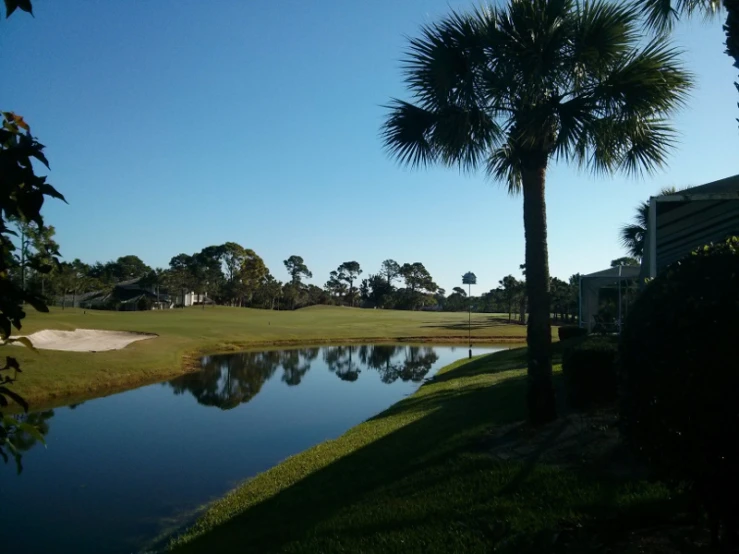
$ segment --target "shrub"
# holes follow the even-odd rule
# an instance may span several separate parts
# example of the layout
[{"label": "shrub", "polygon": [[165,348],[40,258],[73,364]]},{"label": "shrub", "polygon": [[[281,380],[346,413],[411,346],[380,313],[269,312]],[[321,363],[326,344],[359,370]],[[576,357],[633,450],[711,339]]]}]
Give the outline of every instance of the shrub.
[{"label": "shrub", "polygon": [[558,336],[560,341],[564,341],[573,338],[581,337],[587,335],[587,330],[578,326],[570,325],[560,326],[558,329]]},{"label": "shrub", "polygon": [[739,239],[733,238],[721,244],[704,247],[672,266],[650,283],[635,303],[628,317],[623,332],[621,349],[622,383],[621,422],[625,439],[658,477],[674,484],[688,484],[707,510],[715,539],[720,525],[724,528],[723,537],[733,536],[739,511],[739,370],[736,341],[739,336]]},{"label": "shrub", "polygon": [[618,347],[615,339],[603,337],[588,337],[566,346],[563,353],[562,364],[569,404],[576,409],[587,409],[616,400],[618,382],[616,366],[616,359]]}]

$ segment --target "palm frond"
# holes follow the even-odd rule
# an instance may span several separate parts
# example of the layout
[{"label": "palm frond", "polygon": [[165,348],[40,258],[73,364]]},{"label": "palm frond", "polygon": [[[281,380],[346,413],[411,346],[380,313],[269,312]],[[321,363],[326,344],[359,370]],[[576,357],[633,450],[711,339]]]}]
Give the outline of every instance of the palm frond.
[{"label": "palm frond", "polygon": [[634,4],[642,13],[645,19],[647,26],[660,33],[665,33],[671,31],[675,22],[678,21],[681,15],[693,16],[696,12],[700,12],[709,18],[720,12],[722,5],[721,0],[635,0]]},{"label": "palm frond", "polygon": [[521,157],[510,144],[504,144],[492,152],[488,158],[486,171],[488,176],[495,180],[506,184],[507,190],[510,195],[516,195],[520,193],[522,185],[521,176],[522,170]]},{"label": "palm frond", "polygon": [[634,23],[637,18],[636,8],[632,5],[599,1],[582,3],[578,17],[574,19],[574,28],[572,32],[570,64],[572,73],[567,78],[574,78],[577,83],[580,73],[587,72],[593,75],[604,76],[617,60],[630,52],[639,37],[639,28]]},{"label": "palm frond", "polygon": [[658,119],[636,121],[627,126],[625,141],[628,145],[620,155],[619,168],[629,174],[634,175],[641,175],[645,173],[652,173],[665,165],[670,151],[676,144],[676,133],[664,120]]},{"label": "palm frond", "polygon": [[386,149],[403,164],[413,167],[426,166],[435,162],[438,158],[438,151],[432,142],[431,138],[437,119],[434,113],[401,100],[394,99],[388,107],[390,113],[381,130],[381,135]]},{"label": "palm frond", "polygon": [[646,228],[636,224],[630,224],[622,227],[620,231],[620,237],[622,246],[624,246],[630,255],[640,259],[643,255],[646,232]]},{"label": "palm frond", "polygon": [[433,141],[439,151],[442,161],[447,165],[456,165],[465,170],[472,170],[476,168],[484,156],[501,141],[503,134],[497,122],[484,110],[477,107],[465,108],[450,107],[439,111],[436,125],[433,132]]}]

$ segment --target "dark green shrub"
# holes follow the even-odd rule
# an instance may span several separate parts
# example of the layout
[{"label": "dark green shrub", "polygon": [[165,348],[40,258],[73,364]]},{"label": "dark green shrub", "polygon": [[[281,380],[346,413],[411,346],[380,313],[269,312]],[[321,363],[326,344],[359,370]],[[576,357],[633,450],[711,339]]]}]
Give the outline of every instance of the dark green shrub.
[{"label": "dark green shrub", "polygon": [[686,484],[694,490],[706,509],[716,537],[721,523],[726,537],[733,536],[739,511],[739,380],[739,239],[733,238],[724,243],[702,248],[670,267],[647,286],[632,308],[623,330],[621,350],[622,386],[621,419],[625,439],[658,477],[674,484]]},{"label": "dark green shrub", "polygon": [[618,380],[616,366],[616,359],[618,347],[615,339],[603,337],[588,337],[571,343],[565,347],[562,359],[563,370],[568,398],[569,405],[576,409],[588,409],[616,400],[617,394]]},{"label": "dark green shrub", "polygon": [[573,338],[581,337],[587,335],[587,330],[578,326],[570,325],[558,327],[558,336],[560,341],[564,341]]}]

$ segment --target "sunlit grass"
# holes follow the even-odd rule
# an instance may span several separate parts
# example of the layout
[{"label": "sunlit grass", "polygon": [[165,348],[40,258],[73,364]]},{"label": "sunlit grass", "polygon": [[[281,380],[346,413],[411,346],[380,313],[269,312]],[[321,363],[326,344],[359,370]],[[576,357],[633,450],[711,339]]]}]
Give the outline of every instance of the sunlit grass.
[{"label": "sunlit grass", "polygon": [[[364,340],[373,341],[402,339],[465,342],[467,334],[467,313],[439,313],[359,309],[321,306],[294,311],[274,311],[221,307],[139,312],[117,312],[54,308],[50,314],[41,314],[30,310],[21,333],[29,334],[42,329],[72,330],[78,328],[134,331],[158,334],[157,338],[132,344],[122,350],[92,353],[41,351],[36,354],[14,346],[6,346],[0,355],[12,355],[20,360],[24,372],[13,387],[36,407],[52,405],[118,391],[173,377],[183,372],[183,367],[199,353],[223,351],[275,344],[302,344]],[[474,340],[501,341],[525,341],[525,326],[510,324],[491,314],[472,314],[472,336]]]},{"label": "sunlit grass", "polygon": [[537,540],[550,545],[552,533],[562,522],[581,523],[599,514],[615,515],[664,497],[662,488],[638,482],[606,481],[545,465],[495,461],[483,441],[491,427],[524,419],[525,349],[520,348],[450,365],[413,395],[337,439],[316,446],[255,477],[208,507],[199,520],[170,546],[178,552],[483,552],[517,549],[526,543],[537,552]]}]

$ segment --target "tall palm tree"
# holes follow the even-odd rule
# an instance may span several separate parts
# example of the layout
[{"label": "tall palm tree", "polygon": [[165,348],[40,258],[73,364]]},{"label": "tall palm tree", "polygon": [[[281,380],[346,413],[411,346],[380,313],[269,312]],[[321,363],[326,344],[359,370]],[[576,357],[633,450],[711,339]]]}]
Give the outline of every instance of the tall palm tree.
[{"label": "tall palm tree", "polygon": [[[631,256],[641,260],[643,256],[646,239],[646,234],[648,226],[648,221],[650,202],[644,201],[638,205],[635,216],[631,224],[624,225],[621,229],[620,234],[621,242]],[[662,188],[657,196],[662,196],[676,193],[678,190],[675,186]]]},{"label": "tall palm tree", "polygon": [[[636,0],[636,4],[640,7],[646,18],[649,26],[661,32],[670,30],[675,20],[682,15],[690,16],[699,13],[707,17],[711,17],[719,15],[723,9],[727,13],[723,28],[726,38],[725,44],[726,48],[725,53],[734,60],[733,64],[735,68],[739,69],[739,0]],[[739,92],[739,83],[735,82],[735,86]]]},{"label": "tall palm tree", "polygon": [[505,182],[510,194],[523,192],[526,280],[530,316],[527,329],[528,355],[528,405],[530,419],[537,424],[557,418],[552,380],[549,280],[545,196],[545,174],[552,160],[563,160],[591,168],[596,173],[651,171],[663,164],[676,136],[666,118],[685,102],[692,79],[679,62],[679,54],[664,37],[657,37],[640,49],[641,31],[638,11],[634,6],[597,1],[553,0],[510,0],[506,7],[491,6],[468,13],[453,13],[437,23],[423,26],[420,37],[411,40],[404,68],[405,82],[412,95],[412,102],[393,99],[383,129],[383,139],[390,153],[402,163],[417,167],[439,163],[470,171],[485,166],[490,177]]}]

